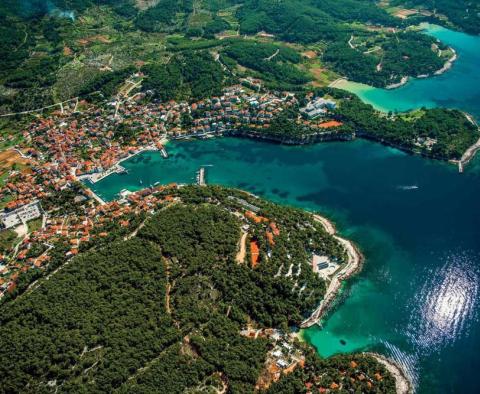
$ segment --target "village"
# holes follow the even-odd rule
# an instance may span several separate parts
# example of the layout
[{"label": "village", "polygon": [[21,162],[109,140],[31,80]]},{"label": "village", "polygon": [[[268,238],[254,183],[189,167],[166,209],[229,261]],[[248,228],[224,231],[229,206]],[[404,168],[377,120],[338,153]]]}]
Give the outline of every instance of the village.
[{"label": "village", "polygon": [[[26,164],[22,169],[10,170],[4,186],[0,190],[0,199],[4,208],[0,221],[3,229],[16,232],[17,239],[0,258],[0,297],[15,290],[19,274],[34,268],[47,266],[55,243],[61,241],[69,246],[65,253],[67,257],[78,255],[81,243],[86,244],[96,238],[108,238],[109,232],[101,225],[111,219],[127,230],[131,212],[149,211],[159,203],[150,190],[145,193],[130,194],[119,202],[106,203],[88,188],[88,182],[95,183],[112,173],[125,171],[120,163],[146,150],[159,150],[166,159],[168,154],[164,144],[170,139],[205,138],[217,136],[242,127],[260,131],[270,128],[271,122],[283,111],[299,104],[294,94],[287,92],[277,94],[256,92],[239,84],[225,89],[222,96],[210,98],[191,103],[170,101],[144,103],[145,93],[138,93],[125,102],[111,101],[98,105],[80,101],[67,103],[59,110],[37,118],[23,133],[24,143],[14,149]],[[316,125],[321,128],[336,127],[341,123],[324,118],[336,107],[335,101],[309,96],[310,101],[306,107],[300,109],[298,123]],[[73,200],[74,212],[66,212],[50,202],[47,208],[44,201],[51,200],[52,196],[65,194],[72,190],[76,191]],[[42,222],[32,232],[27,224],[34,221]],[[254,242],[250,246],[254,251],[257,246]],[[274,228],[270,234],[279,231]],[[253,256],[252,265],[256,263]]]}]

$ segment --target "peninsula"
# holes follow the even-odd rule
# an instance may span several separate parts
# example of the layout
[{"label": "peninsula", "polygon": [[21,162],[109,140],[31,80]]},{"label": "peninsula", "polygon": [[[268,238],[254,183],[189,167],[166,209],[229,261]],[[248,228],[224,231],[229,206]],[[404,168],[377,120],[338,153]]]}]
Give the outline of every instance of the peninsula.
[{"label": "peninsula", "polygon": [[[120,205],[116,202],[94,208],[99,213],[91,219],[94,227],[107,234],[92,235],[91,243],[82,244],[80,253],[74,256],[57,253],[61,246],[71,244],[65,239],[59,238],[50,263],[63,267],[40,279],[20,296],[2,306],[0,341],[4,350],[0,364],[1,386],[21,393],[26,386],[54,391],[67,389],[116,390],[123,392],[152,390],[160,384],[165,392],[179,392],[187,388],[194,390],[201,387],[243,393],[256,391],[285,392],[276,388],[311,381],[307,387],[322,389],[341,387],[357,390],[373,389],[383,392],[394,392],[397,377],[390,372],[390,366],[369,355],[343,355],[321,361],[309,347],[291,337],[288,326],[300,323],[326,293],[324,280],[311,266],[318,255],[335,268],[352,265],[348,242],[330,235],[324,227],[325,220],[296,209],[276,205],[243,192],[217,187],[182,187],[170,186],[131,194],[126,202]],[[247,243],[244,259],[238,260],[239,241]],[[49,350],[64,348],[64,354]],[[35,306],[35,314],[26,313]],[[32,358],[32,348],[39,349]],[[33,327],[38,334],[30,334]]]}]

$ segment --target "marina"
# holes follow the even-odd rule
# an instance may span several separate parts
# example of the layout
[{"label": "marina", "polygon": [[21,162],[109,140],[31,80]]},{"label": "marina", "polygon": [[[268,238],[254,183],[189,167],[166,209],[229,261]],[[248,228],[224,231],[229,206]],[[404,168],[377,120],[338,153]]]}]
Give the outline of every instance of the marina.
[{"label": "marina", "polygon": [[151,151],[155,151],[160,150],[161,154],[163,158],[169,158],[165,148],[161,144],[162,148],[160,149],[155,146],[148,146],[137,150],[121,160],[113,166],[106,170],[101,172],[96,172],[92,174],[88,174],[79,176],[76,178],[80,181],[88,181],[93,184],[101,181],[109,176],[113,174],[117,174],[121,175],[124,174],[128,174],[128,170],[120,164],[144,152]]}]

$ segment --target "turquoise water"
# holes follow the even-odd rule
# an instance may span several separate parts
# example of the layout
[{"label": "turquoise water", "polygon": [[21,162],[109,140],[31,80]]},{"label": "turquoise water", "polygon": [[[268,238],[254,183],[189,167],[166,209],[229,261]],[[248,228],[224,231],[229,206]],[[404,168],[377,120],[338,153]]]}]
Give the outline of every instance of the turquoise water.
[{"label": "turquoise water", "polygon": [[324,323],[323,330],[313,328],[305,331],[305,336],[323,357],[339,352],[375,350],[395,358],[407,368],[421,393],[440,393],[457,392],[474,393],[480,391],[476,372],[480,367],[480,323],[478,319],[480,271],[480,160],[475,161],[463,175],[458,175],[456,167],[411,156],[370,142],[358,140],[350,143],[332,143],[300,147],[289,147],[239,139],[227,138],[214,140],[168,143],[170,158],[165,160],[158,153],[148,152],[124,164],[130,173],[126,175],[113,175],[95,185],[94,190],[107,199],[111,199],[123,188],[138,189],[156,182],[192,182],[199,167],[207,164],[207,182],[238,187],[279,202],[322,212],[334,220],[343,234],[357,242],[366,257],[364,270],[347,284],[337,306]]},{"label": "turquoise water", "polygon": [[[480,281],[480,158],[471,163],[463,175],[458,175],[456,167],[416,157],[373,143],[359,140],[348,143],[332,143],[301,147],[288,147],[247,140],[229,139],[168,143],[170,158],[165,160],[156,152],[147,152],[123,164],[129,170],[128,174],[111,176],[93,186],[94,190],[106,200],[114,199],[121,189],[137,190],[156,183],[192,183],[199,166],[206,166],[208,182],[242,188],[278,202],[321,212],[335,221],[343,235],[356,241],[367,259],[362,272],[347,283],[333,310],[323,323],[323,328],[314,327],[304,331],[304,336],[324,357],[343,352],[374,350],[392,357],[404,366],[412,377],[419,393],[480,393],[480,381],[476,375],[480,367],[479,285]],[[389,91],[354,85],[348,87],[379,109],[405,111],[413,108],[442,106],[462,109],[480,118],[480,38],[431,26],[428,32],[456,49],[459,57],[453,68],[442,76],[414,81],[399,89]]]},{"label": "turquoise water", "polygon": [[430,35],[453,47],[457,52],[458,58],[451,69],[442,75],[424,79],[413,79],[407,84],[397,89],[389,90],[375,88],[365,85],[353,83],[347,83],[343,88],[355,93],[365,101],[371,104],[378,109],[386,111],[405,111],[421,107],[444,107],[461,109],[474,115],[477,119],[480,118],[480,36],[473,36],[443,28],[438,26],[430,25],[425,32]]}]

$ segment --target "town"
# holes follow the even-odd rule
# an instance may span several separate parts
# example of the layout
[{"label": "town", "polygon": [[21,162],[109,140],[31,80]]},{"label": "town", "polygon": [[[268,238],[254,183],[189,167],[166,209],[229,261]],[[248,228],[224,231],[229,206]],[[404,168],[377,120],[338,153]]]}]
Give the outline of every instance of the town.
[{"label": "town", "polygon": [[[119,97],[98,105],[79,100],[62,105],[61,109],[37,118],[23,133],[24,144],[15,148],[17,152],[29,164],[21,169],[10,170],[4,186],[0,190],[0,198],[4,209],[0,216],[1,226],[7,231],[13,232],[15,241],[4,250],[0,263],[0,297],[15,290],[19,274],[34,268],[48,267],[56,245],[63,245],[63,255],[68,258],[74,256],[94,239],[108,239],[112,229],[103,228],[110,218],[115,218],[115,222],[126,235],[131,230],[131,220],[141,212],[151,211],[159,202],[150,189],[143,193],[128,194],[117,202],[106,203],[88,188],[88,182],[95,183],[112,173],[125,171],[120,163],[146,150],[159,150],[164,158],[169,157],[164,143],[171,139],[206,138],[227,134],[243,127],[259,133],[269,128],[273,120],[285,110],[299,106],[299,101],[292,92],[277,93],[259,92],[241,84],[225,88],[222,96],[209,98],[196,102],[145,102],[145,93],[137,93],[130,99],[122,102]],[[299,109],[297,123],[322,130],[341,126],[331,116],[336,106],[335,101],[309,95],[307,107]],[[199,170],[199,182],[203,185],[205,173]],[[256,249],[256,244],[252,241],[251,248]],[[69,209],[63,209],[65,204],[70,204]],[[257,263],[254,256],[251,264]]]}]

